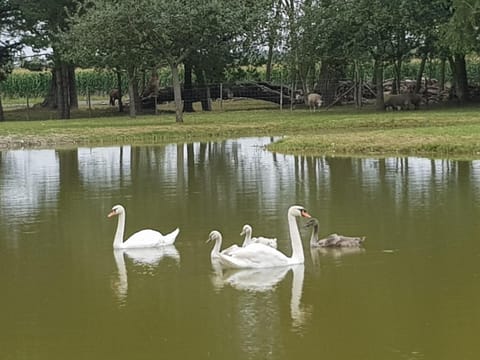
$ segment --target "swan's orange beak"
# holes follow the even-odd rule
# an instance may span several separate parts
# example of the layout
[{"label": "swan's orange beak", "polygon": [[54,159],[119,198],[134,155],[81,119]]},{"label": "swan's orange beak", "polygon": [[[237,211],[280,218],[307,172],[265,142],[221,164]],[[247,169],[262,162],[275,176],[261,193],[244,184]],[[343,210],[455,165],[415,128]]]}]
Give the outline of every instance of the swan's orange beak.
[{"label": "swan's orange beak", "polygon": [[311,215],[304,209],[302,209],[301,212],[302,217],[309,218],[311,218]]},{"label": "swan's orange beak", "polygon": [[114,216],[118,214],[114,211],[112,211],[106,216],[109,218]]}]

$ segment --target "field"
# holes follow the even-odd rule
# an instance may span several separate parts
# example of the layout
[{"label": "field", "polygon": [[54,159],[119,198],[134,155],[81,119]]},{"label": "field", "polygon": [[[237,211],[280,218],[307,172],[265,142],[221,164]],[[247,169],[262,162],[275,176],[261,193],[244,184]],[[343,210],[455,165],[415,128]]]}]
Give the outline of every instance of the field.
[{"label": "field", "polygon": [[202,112],[197,105],[195,113],[184,113],[184,123],[176,123],[172,105],[161,105],[156,115],[152,113],[130,118],[126,114],[120,115],[116,109],[102,103],[90,110],[83,107],[73,113],[71,120],[54,120],[55,112],[30,108],[30,121],[24,121],[27,117],[26,109],[6,111],[6,118],[12,120],[0,123],[0,149],[32,147],[42,148],[50,147],[95,146],[125,144],[159,144],[173,142],[208,141],[247,136],[282,136],[281,140],[270,146],[270,150],[282,153],[309,155],[370,156],[412,155],[436,158],[480,159],[480,107],[474,106],[459,108],[423,108],[417,111],[376,112],[370,105],[358,110],[350,106],[340,106],[327,110],[312,112],[303,107],[280,109],[273,104],[248,100],[214,102],[213,112]]}]

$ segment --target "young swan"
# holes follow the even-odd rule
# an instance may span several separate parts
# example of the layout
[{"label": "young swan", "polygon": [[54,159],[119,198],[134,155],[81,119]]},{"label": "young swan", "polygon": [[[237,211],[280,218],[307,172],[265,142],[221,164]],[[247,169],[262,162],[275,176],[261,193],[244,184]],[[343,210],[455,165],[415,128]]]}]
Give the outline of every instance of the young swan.
[{"label": "young swan", "polygon": [[319,227],[319,223],[317,219],[312,218],[306,223],[305,227],[312,227],[312,232],[310,242],[310,247],[360,247],[364,241],[366,237],[352,237],[340,235],[334,233],[329,235],[325,238],[320,240],[318,238]]},{"label": "young swan", "polygon": [[210,254],[211,259],[215,260],[220,258],[220,254],[227,254],[231,255],[235,250],[242,248],[235,244],[223,250],[220,250],[221,248],[223,238],[221,233],[216,230],[212,230],[214,231],[211,231],[208,238],[206,242],[214,241],[214,246]]},{"label": "young swan", "polygon": [[260,243],[271,247],[275,249],[277,249],[277,239],[275,238],[269,238],[261,236],[259,237],[252,237],[252,227],[247,224],[243,226],[242,231],[239,235],[245,235],[245,238],[243,243],[242,246],[243,247],[247,246],[253,243]]}]

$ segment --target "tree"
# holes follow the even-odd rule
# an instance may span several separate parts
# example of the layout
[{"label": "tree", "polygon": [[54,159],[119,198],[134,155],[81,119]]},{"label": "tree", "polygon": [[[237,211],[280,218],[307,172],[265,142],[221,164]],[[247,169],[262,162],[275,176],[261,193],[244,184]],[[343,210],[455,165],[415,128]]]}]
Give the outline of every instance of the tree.
[{"label": "tree", "polygon": [[452,0],[451,15],[450,21],[443,27],[444,33],[443,40],[452,53],[449,57],[450,66],[454,75],[454,81],[457,99],[462,103],[467,100],[469,95],[468,81],[466,67],[466,54],[480,51],[480,45],[477,43],[480,36],[480,0]]},{"label": "tree", "polygon": [[95,0],[77,8],[68,19],[69,27],[67,31],[63,33],[61,39],[63,56],[85,67],[107,68],[115,70],[119,75],[125,71],[128,78],[130,103],[129,110],[131,117],[135,117],[140,105],[138,85],[138,76],[141,70],[161,63],[161,60],[154,58],[150,48],[145,45],[145,33],[148,29],[142,24],[142,18],[138,16],[138,1],[124,0],[118,3],[104,0]]},{"label": "tree", "polygon": [[[13,67],[14,53],[20,48],[21,44],[17,34],[23,29],[23,25],[21,21],[19,21],[19,16],[18,9],[7,0],[0,0],[0,16],[1,20],[0,25],[0,83],[6,80]],[[0,121],[4,121],[4,114],[1,99],[1,93],[0,95]]]},{"label": "tree", "polygon": [[[206,0],[193,2],[185,0],[122,0],[114,3],[104,0],[93,0],[81,8],[70,18],[71,30],[66,33],[63,40],[65,50],[68,44],[75,44],[76,49],[66,51],[72,57],[85,60],[90,59],[91,63],[98,65],[126,68],[132,87],[139,67],[148,65],[155,66],[166,62],[171,70],[177,122],[183,122],[183,108],[179,72],[179,68],[188,58],[207,57],[218,48],[226,49],[226,43],[231,49],[235,42],[244,41],[245,29],[252,29],[251,25],[261,12],[262,1],[243,0],[234,2],[226,0]],[[197,68],[202,62],[196,61]]]},{"label": "tree", "polygon": [[59,118],[65,119],[70,117],[70,106],[74,107],[78,106],[78,101],[76,96],[75,81],[73,74],[74,64],[68,62],[63,59],[60,52],[62,46],[58,41],[58,37],[61,32],[65,31],[68,25],[67,20],[67,14],[77,7],[78,0],[11,0],[11,2],[17,6],[21,13],[22,20],[29,31],[24,33],[23,40],[25,44],[30,45],[34,48],[52,48],[53,71],[52,90],[54,103],[49,105],[57,108]]},{"label": "tree", "polygon": [[148,30],[145,34],[147,43],[151,48],[154,54],[159,56],[166,60],[171,69],[176,111],[176,122],[183,122],[182,111],[182,103],[180,82],[178,71],[179,66],[192,56],[206,56],[218,47],[224,48],[225,44],[235,45],[235,42],[245,42],[245,30],[252,30],[251,26],[262,13],[263,6],[262,1],[239,0],[234,2],[226,0],[220,1],[207,0],[194,2],[186,0],[140,0],[141,8],[149,9],[147,13],[139,14],[139,16],[144,16],[142,20]]}]

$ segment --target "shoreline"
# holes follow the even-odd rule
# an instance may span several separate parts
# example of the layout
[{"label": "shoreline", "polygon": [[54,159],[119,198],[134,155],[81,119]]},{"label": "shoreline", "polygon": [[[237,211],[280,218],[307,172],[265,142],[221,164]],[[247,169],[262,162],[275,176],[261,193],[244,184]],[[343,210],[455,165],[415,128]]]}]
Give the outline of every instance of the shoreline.
[{"label": "shoreline", "polygon": [[9,121],[0,122],[0,150],[60,148],[91,146],[140,145],[159,145],[168,143],[214,141],[241,137],[274,136],[283,138],[267,147],[271,151],[286,154],[312,156],[344,156],[353,157],[418,156],[431,158],[480,159],[480,107],[431,110],[388,112],[381,113],[344,108],[312,113],[307,110],[284,111],[276,110],[259,110],[184,114],[184,123],[176,123],[172,114],[144,115],[133,118],[115,116],[64,120]]}]

